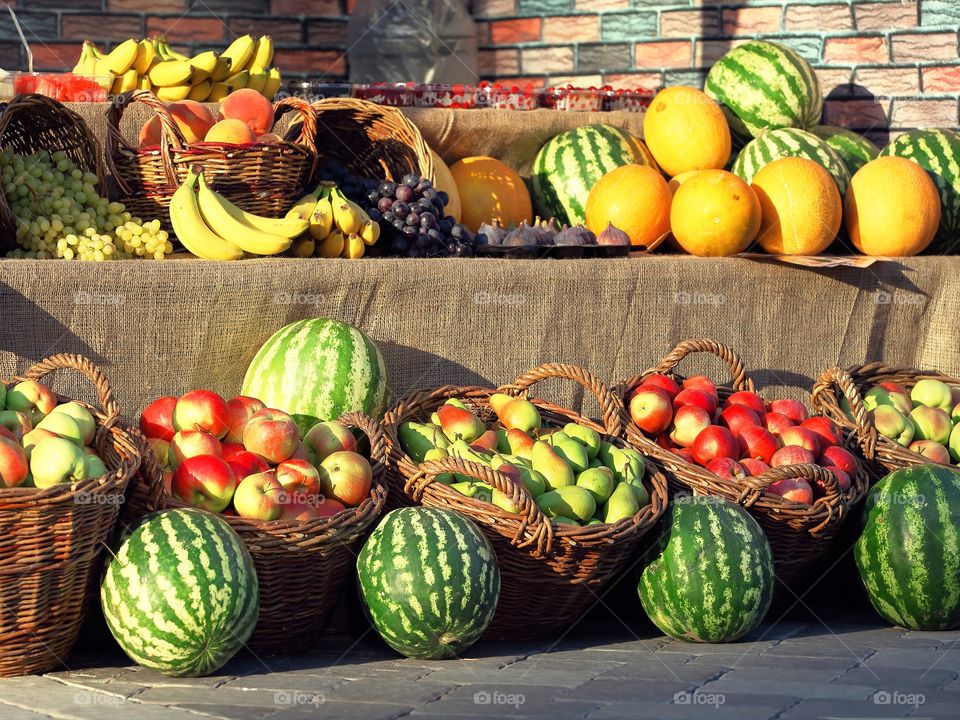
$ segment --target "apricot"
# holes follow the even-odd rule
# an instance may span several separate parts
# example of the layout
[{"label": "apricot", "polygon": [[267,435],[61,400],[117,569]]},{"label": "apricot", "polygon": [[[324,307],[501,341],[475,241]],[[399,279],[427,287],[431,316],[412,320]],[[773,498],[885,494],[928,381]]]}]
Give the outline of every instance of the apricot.
[{"label": "apricot", "polygon": [[155,115],[148,120],[141,128],[139,134],[139,148],[142,149],[153,146],[159,146],[161,142],[161,126],[159,117]]},{"label": "apricot", "polygon": [[240,120],[234,119],[226,119],[220,121],[213,125],[204,138],[205,142],[216,142],[230,144],[248,144],[256,142],[256,136],[247,124]]},{"label": "apricot", "polygon": [[[167,104],[167,108],[188,143],[193,143],[203,140],[210,129],[216,121],[210,111],[200,103],[192,100],[184,100]],[[140,148],[160,145],[162,129],[159,117],[155,115],[141,128],[139,135],[139,144]]]},{"label": "apricot", "polygon": [[271,102],[258,92],[249,88],[243,88],[235,91],[222,100],[220,108],[221,113],[225,119],[232,119],[239,120],[247,124],[257,136],[268,133],[272,128],[274,116],[274,111]]}]

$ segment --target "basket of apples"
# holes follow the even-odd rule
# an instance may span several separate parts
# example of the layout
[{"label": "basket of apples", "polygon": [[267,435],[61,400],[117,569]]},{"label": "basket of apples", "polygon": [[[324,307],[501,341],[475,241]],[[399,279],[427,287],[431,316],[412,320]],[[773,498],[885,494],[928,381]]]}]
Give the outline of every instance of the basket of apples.
[{"label": "basket of apples", "polygon": [[[655,524],[667,505],[666,476],[641,452],[631,449],[622,438],[622,407],[611,391],[590,372],[571,365],[546,364],[529,371],[510,384],[497,388],[447,386],[415,391],[404,397],[384,416],[384,431],[388,438],[390,501],[453,509],[474,521],[494,546],[500,568],[501,586],[497,610],[484,636],[488,639],[537,638],[565,630],[601,595],[605,586],[625,569],[644,534]],[[575,381],[596,397],[603,417],[598,421],[529,394],[534,383],[555,378]],[[549,610],[531,598],[548,599]]]},{"label": "basket of apples", "polygon": [[925,463],[954,464],[960,461],[960,379],[942,373],[908,368],[891,368],[879,362],[845,369],[836,367],[825,370],[816,381],[812,391],[813,407],[854,434],[860,445],[873,479],[878,480],[894,470]]},{"label": "basket of apples", "polygon": [[[0,382],[0,534],[4,539],[0,547],[0,676],[45,672],[60,665],[77,638],[91,594],[94,598],[101,554],[115,526],[128,484],[141,464],[140,442],[119,424],[120,412],[107,379],[98,367],[80,355],[54,355],[31,367],[22,377]],[[59,396],[38,380],[58,369],[74,369],[94,383],[99,406]]]},{"label": "basket of apples", "polygon": [[[222,514],[247,545],[255,564],[259,581],[260,615],[249,645],[258,652],[299,652],[310,648],[316,641],[354,564],[353,546],[379,517],[386,499],[383,462],[368,459],[386,456],[382,427],[363,413],[347,413],[337,421],[319,422],[302,436],[291,416],[250,397],[238,396],[228,401],[210,390],[191,390],[180,397],[164,396],[145,407],[138,424],[152,452],[145,454],[147,469],[131,495],[129,521],[151,510],[191,506]],[[360,444],[352,429],[358,430],[365,438]]]},{"label": "basket of apples", "polygon": [[[778,579],[786,585],[800,578],[822,554],[836,534],[851,507],[863,497],[869,484],[866,469],[855,453],[858,441],[853,433],[825,417],[810,417],[805,405],[794,399],[765,400],[758,394],[738,355],[721,343],[708,339],[684,340],[654,367],[622,383],[617,389],[629,416],[626,434],[631,444],[658,459],[669,475],[671,491],[716,496],[740,503],[757,519],[770,540]],[[675,371],[682,359],[697,353],[711,353],[728,363],[733,379],[730,386],[719,386],[704,375],[685,377]]]}]

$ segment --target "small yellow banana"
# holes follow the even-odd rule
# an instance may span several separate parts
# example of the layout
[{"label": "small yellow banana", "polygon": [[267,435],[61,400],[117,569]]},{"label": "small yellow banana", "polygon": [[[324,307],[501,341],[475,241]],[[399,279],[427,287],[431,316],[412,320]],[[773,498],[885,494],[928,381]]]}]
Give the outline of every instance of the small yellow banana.
[{"label": "small yellow banana", "polygon": [[205,102],[208,98],[211,92],[213,85],[213,81],[209,78],[192,86],[188,98],[198,102]]},{"label": "small yellow banana", "polygon": [[330,232],[324,240],[320,241],[316,249],[316,256],[324,258],[336,258],[341,256],[344,251],[345,245],[345,236],[336,228]]},{"label": "small yellow banana", "polygon": [[96,63],[97,57],[95,53],[98,52],[95,45],[91,41],[87,40],[83,44],[79,60],[72,70],[73,73],[81,75],[91,75],[95,73]]},{"label": "small yellow banana", "polygon": [[247,67],[254,55],[256,43],[255,39],[251,35],[247,34],[235,39],[220,56],[230,58],[234,72],[239,72],[243,70]]},{"label": "small yellow banana", "polygon": [[324,189],[323,186],[319,186],[314,191],[305,195],[298,200],[290,210],[286,213],[285,218],[288,219],[306,220],[310,221],[314,212],[317,203],[319,199],[320,192]]},{"label": "small yellow banana", "polygon": [[266,82],[262,91],[262,94],[271,101],[280,89],[282,81],[280,70],[274,66],[270,71]]},{"label": "small yellow banana", "polygon": [[196,69],[188,61],[165,60],[151,67],[149,75],[152,84],[159,87],[169,87],[187,85],[191,85]]},{"label": "small yellow banana", "polygon": [[137,56],[134,63],[134,67],[138,75],[145,75],[151,67],[156,56],[156,51],[152,42],[146,39],[143,39],[138,42],[138,49]]},{"label": "small yellow banana", "polygon": [[174,193],[171,199],[169,210],[171,223],[178,239],[185,248],[198,257],[211,260],[236,260],[243,257],[243,252],[238,246],[214,233],[205,223],[200,211],[195,190],[199,176],[195,168],[191,168],[185,181]]},{"label": "small yellow banana", "polygon": [[245,70],[228,77],[224,82],[225,85],[231,86],[234,90],[244,88],[246,87],[249,80],[249,72]]},{"label": "small yellow banana", "polygon": [[144,75],[137,78],[138,79],[137,89],[142,90],[152,90],[152,85],[148,75]]},{"label": "small yellow banana", "polygon": [[274,56],[274,47],[272,39],[269,35],[263,35],[257,39],[252,57],[247,66],[243,68],[249,70],[252,74],[255,72],[265,72],[269,70]]},{"label": "small yellow banana", "polygon": [[315,240],[324,240],[332,230],[334,221],[329,189],[325,188],[313,209],[310,221],[309,231]]},{"label": "small yellow banana", "polygon": [[199,178],[199,187],[197,199],[201,215],[206,225],[221,238],[227,238],[245,252],[257,255],[274,255],[289,249],[292,239],[263,232],[247,222],[246,218],[250,215],[223,196],[212,189],[206,182],[205,177],[201,174]]},{"label": "small yellow banana", "polygon": [[219,60],[218,54],[214,51],[207,51],[198,54],[191,58],[188,62],[193,66],[195,71],[192,80],[194,84],[201,82],[211,76],[217,67]]},{"label": "small yellow banana", "polygon": [[160,87],[156,90],[156,97],[166,102],[174,102],[184,100],[188,98],[192,90],[191,85],[176,86]]},{"label": "small yellow banana", "polygon": [[184,62],[188,62],[189,58],[183,54],[171,48],[165,39],[163,39],[160,44],[164,58]]},{"label": "small yellow banana", "polygon": [[373,221],[369,217],[363,225],[358,233],[366,245],[373,245],[378,241],[380,234],[380,228],[379,224]]},{"label": "small yellow banana", "polygon": [[114,75],[121,75],[125,73],[133,67],[138,55],[139,49],[139,44],[137,40],[129,39],[123,42],[107,55],[103,59],[106,65]]},{"label": "small yellow banana", "polygon": [[363,210],[356,204],[346,198],[338,188],[332,188],[331,193],[331,203],[333,207],[333,216],[335,224],[346,236],[357,232],[368,218]]},{"label": "small yellow banana", "polygon": [[303,258],[312,257],[316,249],[316,241],[308,235],[307,235],[295,241],[292,246],[292,252],[293,256]]},{"label": "small yellow banana", "polygon": [[231,57],[225,57],[221,54],[218,58],[216,67],[212,73],[211,77],[214,82],[221,82],[230,76],[233,65]]},{"label": "small yellow banana", "polygon": [[265,71],[250,71],[248,80],[246,87],[262,94],[269,75],[268,71],[264,70]]},{"label": "small yellow banana", "polygon": [[350,259],[357,259],[363,257],[365,250],[365,244],[358,234],[350,234],[345,239],[345,245],[343,255],[343,257]]},{"label": "small yellow banana", "polygon": [[236,88],[224,82],[214,82],[206,102],[219,102],[229,95]]},{"label": "small yellow banana", "polygon": [[111,94],[117,95],[131,91],[137,88],[138,78],[136,68],[132,67],[124,73],[116,77],[111,90]]}]

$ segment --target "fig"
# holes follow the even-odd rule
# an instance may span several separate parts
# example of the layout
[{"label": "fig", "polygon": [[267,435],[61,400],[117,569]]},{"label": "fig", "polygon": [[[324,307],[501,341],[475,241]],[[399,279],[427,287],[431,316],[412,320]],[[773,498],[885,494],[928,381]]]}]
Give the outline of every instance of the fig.
[{"label": "fig", "polygon": [[607,227],[598,235],[596,240],[598,245],[615,246],[627,246],[631,245],[629,236],[623,231],[617,228],[608,222]]}]

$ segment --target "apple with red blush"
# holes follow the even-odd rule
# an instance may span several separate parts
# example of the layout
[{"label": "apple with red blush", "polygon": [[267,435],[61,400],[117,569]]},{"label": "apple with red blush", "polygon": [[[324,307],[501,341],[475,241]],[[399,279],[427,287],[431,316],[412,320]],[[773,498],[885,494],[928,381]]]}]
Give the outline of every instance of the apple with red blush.
[{"label": "apple with red blush", "polygon": [[671,402],[680,391],[680,387],[673,378],[659,373],[654,373],[643,378],[640,387],[656,387],[664,391],[669,397]]},{"label": "apple with red blush", "polygon": [[662,388],[651,385],[638,387],[630,401],[629,412],[632,420],[643,432],[653,436],[660,434],[668,428],[673,418],[674,410],[670,395]]}]

